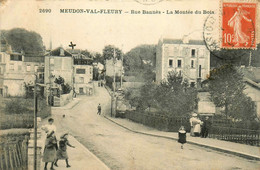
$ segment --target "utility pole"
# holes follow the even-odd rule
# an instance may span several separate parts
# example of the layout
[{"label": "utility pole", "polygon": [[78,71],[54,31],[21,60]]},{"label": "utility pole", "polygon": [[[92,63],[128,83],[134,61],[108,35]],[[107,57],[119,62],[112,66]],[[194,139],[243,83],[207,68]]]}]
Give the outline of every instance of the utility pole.
[{"label": "utility pole", "polygon": [[116,108],[115,99],[115,84],[116,86],[115,82],[116,84],[115,77],[116,79],[115,74],[115,70],[116,56],[115,48],[114,47],[113,58],[113,91],[111,105],[111,116],[112,118],[115,114],[115,106]]},{"label": "utility pole", "polygon": [[114,49],[113,62],[113,92],[115,95],[115,88],[116,84],[114,83],[116,83],[115,78],[115,66],[116,60],[116,56],[115,47]]},{"label": "utility pole", "polygon": [[[120,86],[121,90],[122,88],[123,79],[122,81],[123,74],[123,58],[124,56],[122,52],[121,61],[122,64],[121,69],[121,73]],[[123,50],[123,46],[122,44],[122,48]]]},{"label": "utility pole", "polygon": [[37,170],[37,74],[35,74],[34,90],[34,170]]},{"label": "utility pole", "polygon": [[252,51],[250,50],[249,62],[249,66],[248,64],[249,68],[251,68],[251,64],[252,56]]}]

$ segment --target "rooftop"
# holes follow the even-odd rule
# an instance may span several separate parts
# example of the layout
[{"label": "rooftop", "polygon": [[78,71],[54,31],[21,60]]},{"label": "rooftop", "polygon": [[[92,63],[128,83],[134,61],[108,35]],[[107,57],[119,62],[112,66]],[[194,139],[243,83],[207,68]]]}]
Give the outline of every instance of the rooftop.
[{"label": "rooftop", "polygon": [[164,38],[162,41],[163,44],[183,44],[198,45],[205,45],[205,42],[202,40],[187,40],[187,43],[184,43],[182,39],[170,39]]}]

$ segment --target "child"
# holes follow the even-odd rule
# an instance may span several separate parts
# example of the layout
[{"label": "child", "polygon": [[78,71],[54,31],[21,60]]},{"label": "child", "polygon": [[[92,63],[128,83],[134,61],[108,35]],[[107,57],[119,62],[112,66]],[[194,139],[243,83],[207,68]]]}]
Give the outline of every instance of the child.
[{"label": "child", "polygon": [[66,162],[66,166],[67,168],[71,167],[68,162],[67,146],[67,145],[73,148],[75,148],[75,146],[73,146],[69,143],[68,138],[68,133],[66,133],[59,138],[61,138],[59,142],[59,148],[57,152],[57,158],[54,164],[54,165],[58,167],[57,163],[59,159],[60,159],[64,160],[64,158]]},{"label": "child", "polygon": [[56,138],[54,134],[54,131],[52,131],[52,132],[48,134],[45,142],[45,146],[43,154],[43,158],[42,161],[46,163],[45,164],[44,170],[47,170],[48,161],[49,162],[53,163],[51,164],[51,168],[49,169],[54,170],[53,166],[54,162],[56,159],[57,142]]},{"label": "child", "polygon": [[183,144],[186,143],[186,132],[184,126],[181,126],[178,132],[178,142],[182,144],[181,147],[182,150],[183,148]]},{"label": "child", "polygon": [[100,115],[101,113],[101,105],[99,103],[98,107],[98,111],[97,114]]}]

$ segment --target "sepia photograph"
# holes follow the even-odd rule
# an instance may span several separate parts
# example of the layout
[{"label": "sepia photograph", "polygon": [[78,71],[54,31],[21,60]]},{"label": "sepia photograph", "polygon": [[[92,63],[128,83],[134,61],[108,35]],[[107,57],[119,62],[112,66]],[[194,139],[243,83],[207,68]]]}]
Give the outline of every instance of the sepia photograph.
[{"label": "sepia photograph", "polygon": [[260,0],[254,0],[0,0],[0,170],[62,170],[66,169],[77,170],[260,170],[260,12]]}]

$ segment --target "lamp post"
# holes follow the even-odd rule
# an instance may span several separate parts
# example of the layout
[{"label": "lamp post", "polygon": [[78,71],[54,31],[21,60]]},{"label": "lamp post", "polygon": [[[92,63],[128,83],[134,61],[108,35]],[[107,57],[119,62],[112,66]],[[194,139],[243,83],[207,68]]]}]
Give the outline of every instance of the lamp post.
[{"label": "lamp post", "polygon": [[35,75],[34,90],[34,170],[37,170],[37,80],[38,78],[36,73]]}]

